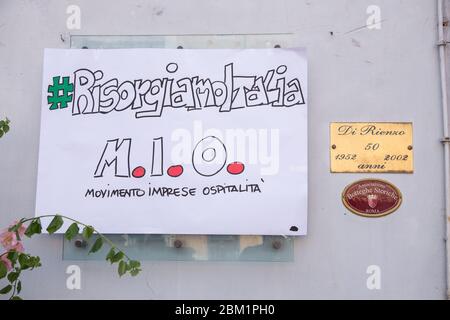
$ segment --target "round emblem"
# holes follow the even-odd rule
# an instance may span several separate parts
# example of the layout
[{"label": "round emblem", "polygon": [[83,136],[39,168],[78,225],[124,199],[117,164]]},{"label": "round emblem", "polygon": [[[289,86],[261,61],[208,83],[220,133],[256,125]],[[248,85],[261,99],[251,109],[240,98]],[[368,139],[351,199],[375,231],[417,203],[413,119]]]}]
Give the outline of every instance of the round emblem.
[{"label": "round emblem", "polygon": [[355,214],[367,217],[379,217],[387,215],[398,209],[402,201],[402,196],[400,191],[392,184],[386,181],[378,179],[363,179],[355,182],[347,186],[342,193],[342,200],[345,207]]}]

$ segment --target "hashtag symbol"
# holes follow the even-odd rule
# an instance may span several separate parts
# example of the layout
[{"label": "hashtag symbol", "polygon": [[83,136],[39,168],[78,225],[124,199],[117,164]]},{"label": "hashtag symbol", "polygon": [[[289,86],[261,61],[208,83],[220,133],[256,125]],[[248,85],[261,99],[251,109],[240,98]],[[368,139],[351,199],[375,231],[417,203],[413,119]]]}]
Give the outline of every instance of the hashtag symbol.
[{"label": "hashtag symbol", "polygon": [[47,98],[48,104],[50,104],[50,110],[55,110],[59,108],[61,109],[67,107],[67,103],[71,102],[73,98],[71,92],[73,92],[73,84],[69,82],[69,77],[62,77],[62,84],[60,81],[61,76],[57,76],[53,78],[53,84],[48,86],[48,93],[50,93]]}]

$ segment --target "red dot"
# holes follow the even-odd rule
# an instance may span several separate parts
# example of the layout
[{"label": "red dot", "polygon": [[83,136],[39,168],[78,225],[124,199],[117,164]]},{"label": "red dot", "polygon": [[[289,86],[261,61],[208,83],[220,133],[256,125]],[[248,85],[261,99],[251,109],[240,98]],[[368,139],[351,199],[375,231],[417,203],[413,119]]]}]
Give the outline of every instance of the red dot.
[{"label": "red dot", "polygon": [[244,164],[240,162],[233,162],[228,165],[227,168],[228,173],[233,174],[231,175],[236,175],[241,174],[244,170]]},{"label": "red dot", "polygon": [[176,177],[180,176],[183,172],[183,166],[179,165],[173,165],[175,166],[170,166],[167,171],[167,174],[172,177]]},{"label": "red dot", "polygon": [[140,166],[139,166],[134,169],[133,168],[132,175],[132,176],[136,178],[140,178],[144,176],[146,171],[144,167]]}]

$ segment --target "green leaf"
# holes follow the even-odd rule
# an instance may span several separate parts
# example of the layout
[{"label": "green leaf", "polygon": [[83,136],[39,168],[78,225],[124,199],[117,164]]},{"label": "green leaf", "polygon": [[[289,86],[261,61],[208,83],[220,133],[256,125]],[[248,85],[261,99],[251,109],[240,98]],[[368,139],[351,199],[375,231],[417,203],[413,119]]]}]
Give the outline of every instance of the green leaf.
[{"label": "green leaf", "polygon": [[127,263],[125,261],[121,260],[118,267],[118,272],[120,277],[126,273],[127,269]]},{"label": "green leaf", "polygon": [[29,255],[23,254],[22,253],[19,257],[19,262],[21,269],[26,270],[30,268],[32,268],[33,269],[41,266],[40,259],[40,257],[36,256],[34,257]]},{"label": "green leaf", "polygon": [[94,228],[90,226],[85,226],[82,233],[82,236],[87,240],[91,237],[94,232]]},{"label": "green leaf", "polygon": [[95,242],[91,248],[89,252],[90,253],[94,253],[100,250],[103,244],[103,240],[100,236]]},{"label": "green leaf", "polygon": [[0,261],[0,279],[4,278],[5,277],[7,273],[7,269],[4,263]]},{"label": "green leaf", "polygon": [[29,259],[27,255],[25,254],[20,254],[18,259],[21,269],[27,270],[30,266],[28,265]]},{"label": "green leaf", "polygon": [[13,266],[17,260],[19,256],[19,253],[15,251],[9,251],[7,255],[7,257],[11,262]]},{"label": "green leaf", "polygon": [[110,261],[112,265],[112,262],[113,264],[112,260],[115,255],[115,249],[113,248],[111,248],[106,257],[106,261]]},{"label": "green leaf", "polygon": [[18,296],[14,296],[9,300],[24,300]]},{"label": "green leaf", "polygon": [[7,285],[7,286],[0,290],[0,294],[6,294],[11,291],[12,287],[11,285]]},{"label": "green leaf", "polygon": [[64,222],[61,216],[59,215],[55,215],[55,216],[49,225],[46,230],[47,230],[49,234],[53,234],[54,233],[61,228]]},{"label": "green leaf", "polygon": [[15,282],[18,278],[20,274],[20,272],[10,272],[7,277],[8,281],[11,283]]},{"label": "green leaf", "polygon": [[0,139],[4,134],[1,128],[0,129]]},{"label": "green leaf", "polygon": [[17,294],[19,294],[20,293],[22,289],[22,285],[20,279],[17,283],[16,290],[17,288]]},{"label": "green leaf", "polygon": [[116,253],[111,260],[111,263],[115,263],[123,259],[124,255],[125,254],[121,251],[120,251]]},{"label": "green leaf", "polygon": [[79,228],[77,223],[72,223],[66,231],[65,234],[65,238],[70,241],[71,240],[79,233]]},{"label": "green leaf", "polygon": [[40,259],[40,257],[38,256],[32,257],[34,256],[30,256],[29,258],[28,265],[33,269],[41,266]]},{"label": "green leaf", "polygon": [[10,129],[10,127],[6,124],[4,126],[3,124],[2,130],[5,132],[3,133],[7,133]]},{"label": "green leaf", "polygon": [[140,273],[141,269],[135,268],[137,269],[132,269],[130,272],[131,276],[133,276],[133,277],[138,275]]},{"label": "green leaf", "polygon": [[30,238],[31,238],[32,235],[41,233],[42,229],[41,223],[39,218],[34,220],[33,220],[28,227],[25,232],[25,235]]},{"label": "green leaf", "polygon": [[0,127],[3,127],[6,123],[6,121],[2,120],[0,120]]},{"label": "green leaf", "polygon": [[138,261],[134,260],[130,260],[129,263],[130,267],[133,268],[139,268],[141,265],[142,264]]}]

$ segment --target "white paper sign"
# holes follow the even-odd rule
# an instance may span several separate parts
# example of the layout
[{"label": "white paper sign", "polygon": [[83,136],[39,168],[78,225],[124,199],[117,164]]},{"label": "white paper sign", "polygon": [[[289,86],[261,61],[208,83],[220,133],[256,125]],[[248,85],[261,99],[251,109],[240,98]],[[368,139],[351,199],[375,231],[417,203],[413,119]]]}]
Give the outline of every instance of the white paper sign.
[{"label": "white paper sign", "polygon": [[62,214],[94,226],[102,233],[179,234],[238,234],[305,235],[307,230],[307,63],[304,49],[189,50],[153,49],[74,50],[46,49],[44,58],[39,165],[38,172],[36,215]]}]

